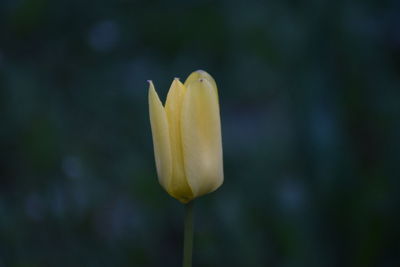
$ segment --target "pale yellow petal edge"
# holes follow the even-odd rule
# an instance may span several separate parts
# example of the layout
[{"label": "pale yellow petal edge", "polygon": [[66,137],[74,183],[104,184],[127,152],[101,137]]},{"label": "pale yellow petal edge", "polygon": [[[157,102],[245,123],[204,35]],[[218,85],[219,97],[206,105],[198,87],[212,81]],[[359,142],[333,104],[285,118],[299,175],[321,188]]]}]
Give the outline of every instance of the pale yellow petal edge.
[{"label": "pale yellow petal edge", "polygon": [[149,112],[152,134],[154,153],[159,183],[168,191],[168,186],[170,182],[172,173],[172,161],[168,122],[166,113],[164,108],[153,85],[152,81],[149,81],[149,93],[148,97],[149,105]]}]

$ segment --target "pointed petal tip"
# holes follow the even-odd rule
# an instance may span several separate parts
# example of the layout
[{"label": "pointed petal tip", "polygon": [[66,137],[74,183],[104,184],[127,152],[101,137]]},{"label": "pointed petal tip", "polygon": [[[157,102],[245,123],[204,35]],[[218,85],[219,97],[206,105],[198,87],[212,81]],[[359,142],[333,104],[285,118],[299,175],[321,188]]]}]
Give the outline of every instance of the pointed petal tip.
[{"label": "pointed petal tip", "polygon": [[173,79],[173,80],[172,84],[176,83],[180,84],[181,83],[180,78],[176,77]]},{"label": "pointed petal tip", "polygon": [[[149,98],[149,102],[151,99],[152,101],[161,102],[160,100],[157,92],[152,81],[150,80],[148,80],[149,84],[148,94]],[[162,103],[161,104],[162,106]]]},{"label": "pointed petal tip", "polygon": [[183,84],[180,79],[181,78],[175,77],[172,82],[171,87],[175,86],[179,86],[179,87],[183,86]]},{"label": "pointed petal tip", "polygon": [[155,88],[152,80],[147,80],[147,81],[149,85],[149,94],[152,93],[158,94],[157,93],[157,91],[156,93]]}]

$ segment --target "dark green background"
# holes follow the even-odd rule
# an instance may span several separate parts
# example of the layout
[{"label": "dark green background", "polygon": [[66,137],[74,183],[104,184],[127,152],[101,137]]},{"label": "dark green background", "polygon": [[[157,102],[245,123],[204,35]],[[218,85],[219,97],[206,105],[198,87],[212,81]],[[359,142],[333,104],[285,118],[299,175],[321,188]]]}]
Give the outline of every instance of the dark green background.
[{"label": "dark green background", "polygon": [[0,0],[0,266],[30,267],[37,266],[180,266],[181,259],[183,206],[165,193],[157,182],[148,114],[146,80],[152,79],[163,100],[174,77],[185,79],[193,70],[204,69],[214,76],[219,86],[224,149],[225,183],[217,192],[198,199],[195,204],[195,239],[194,266],[343,267],[373,266],[388,267],[400,266],[400,177],[399,173],[400,147],[400,3],[394,0],[322,1],[243,1],[164,1]]}]

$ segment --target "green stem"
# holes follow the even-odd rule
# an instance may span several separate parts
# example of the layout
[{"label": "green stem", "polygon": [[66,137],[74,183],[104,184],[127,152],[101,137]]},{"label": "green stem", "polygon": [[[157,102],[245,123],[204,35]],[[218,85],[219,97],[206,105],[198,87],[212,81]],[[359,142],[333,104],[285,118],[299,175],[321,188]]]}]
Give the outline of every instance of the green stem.
[{"label": "green stem", "polygon": [[183,260],[183,267],[191,267],[192,265],[192,261],[193,239],[193,200],[185,205],[184,229],[184,239]]}]

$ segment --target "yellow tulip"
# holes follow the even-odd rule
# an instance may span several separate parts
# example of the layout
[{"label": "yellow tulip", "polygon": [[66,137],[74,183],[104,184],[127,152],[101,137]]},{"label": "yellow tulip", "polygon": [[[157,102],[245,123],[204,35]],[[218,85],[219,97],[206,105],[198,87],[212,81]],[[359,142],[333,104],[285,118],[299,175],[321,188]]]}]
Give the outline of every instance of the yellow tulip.
[{"label": "yellow tulip", "polygon": [[183,85],[177,77],[173,81],[168,93],[165,107],[163,106],[151,81],[149,81],[149,109],[156,166],[159,181],[163,188],[173,197],[184,203],[188,202],[197,197],[215,191],[223,182],[223,158],[218,93],[215,81],[207,72],[199,70],[191,74]]}]

